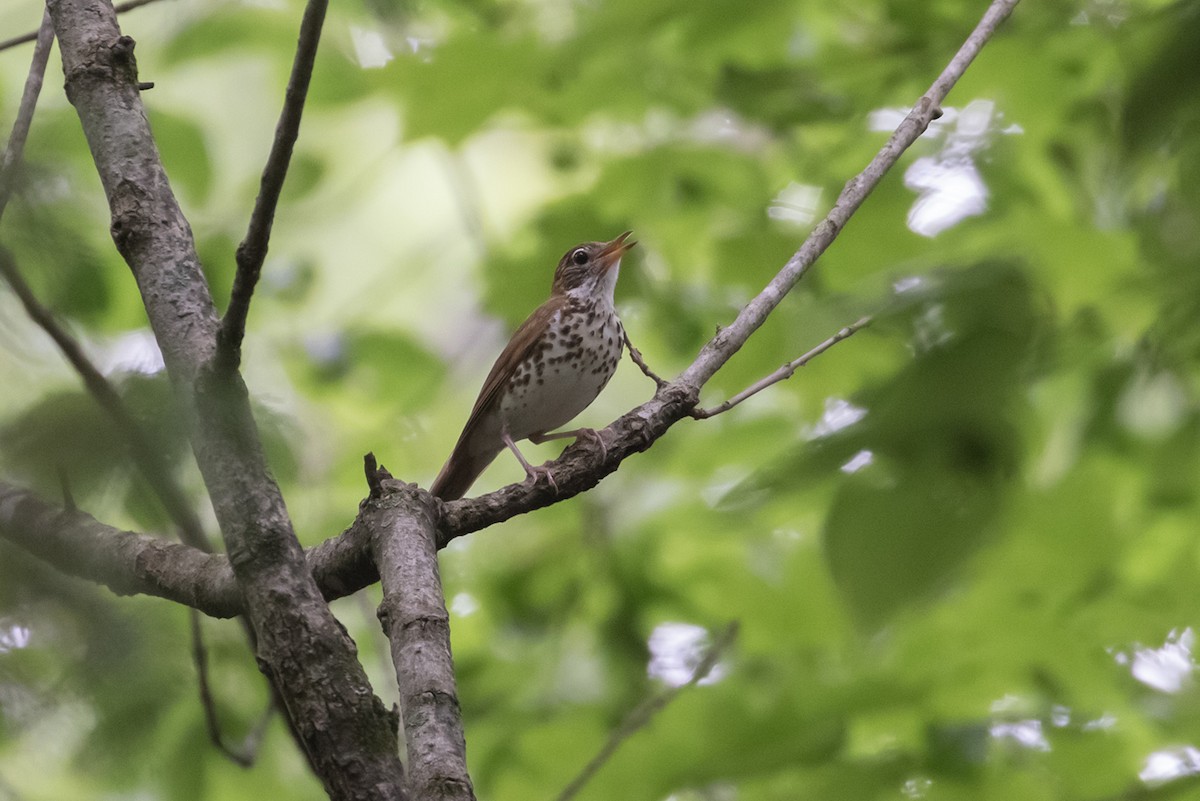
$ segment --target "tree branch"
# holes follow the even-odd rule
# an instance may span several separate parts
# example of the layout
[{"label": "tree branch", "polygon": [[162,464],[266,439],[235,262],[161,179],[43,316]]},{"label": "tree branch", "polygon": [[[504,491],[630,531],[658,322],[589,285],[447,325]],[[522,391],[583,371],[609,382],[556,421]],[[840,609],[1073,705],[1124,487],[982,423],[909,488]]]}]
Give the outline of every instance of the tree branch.
[{"label": "tree branch", "polygon": [[855,333],[870,324],[872,317],[862,317],[854,323],[843,328],[798,358],[789,362],[717,406],[706,409],[696,408],[691,411],[691,416],[696,419],[706,419],[729,410],[749,398],[774,384],[792,377],[796,370],[804,366],[814,358]]},{"label": "tree branch", "polygon": [[275,710],[274,696],[268,703],[258,722],[246,736],[240,747],[230,746],[223,736],[208,676],[208,655],[204,642],[200,613],[194,609],[189,609],[193,661],[196,667],[200,699],[210,740],[219,751],[233,762],[243,767],[251,767],[254,763],[268,724]]},{"label": "tree branch", "polygon": [[646,376],[655,382],[657,388],[661,388],[666,385],[667,381],[658,376],[648,365],[645,361],[641,353],[632,343],[629,338],[627,331],[623,331],[624,343],[633,361]]},{"label": "tree branch", "polygon": [[699,389],[739,350],[844,228],[852,216],[899,158],[924,132],[931,121],[941,115],[940,104],[1002,22],[1012,11],[1019,0],[993,0],[978,24],[943,71],[917,103],[865,169],[846,184],[831,210],[763,291],[744,307],[732,323],[706,344],[693,364],[675,381]]},{"label": "tree branch", "polygon": [[736,621],[729,624],[711,645],[686,682],[680,685],[667,688],[651,695],[635,708],[610,735],[603,747],[557,797],[556,801],[570,801],[611,758],[623,743],[645,726],[684,691],[696,685],[710,674],[724,652],[735,641],[739,627]]},{"label": "tree branch", "polygon": [[269,473],[243,381],[235,371],[213,369],[219,323],[188,226],[172,192],[148,126],[138,87],[132,39],[121,35],[112,6],[105,0],[50,0],[49,8],[62,49],[67,95],[77,110],[111,208],[113,239],[133,273],[167,367],[188,411],[193,448],[213,504],[245,608],[257,636],[259,665],[275,682],[328,793],[335,799],[400,799],[405,797],[395,735],[386,710],[374,695],[348,635],[331,614],[308,569],[277,484]]},{"label": "tree branch", "polygon": [[41,26],[34,36],[37,41],[14,124],[0,163],[0,219],[15,188],[15,175],[23,156],[24,148],[32,122],[33,115],[43,82],[54,34],[48,11],[43,14]]},{"label": "tree branch", "polygon": [[[412,795],[423,801],[474,801],[473,787],[466,768],[465,741],[451,654],[449,620],[438,569],[436,538],[437,511],[434,499],[429,494],[385,475],[379,483],[381,492],[364,503],[363,515],[367,526],[374,534],[371,547],[379,571],[384,596],[377,613],[391,644],[391,653],[400,692]],[[368,472],[375,460],[368,455]]]},{"label": "tree branch", "polygon": [[58,322],[50,311],[38,301],[20,273],[9,252],[0,245],[0,272],[23,305],[29,317],[48,334],[78,374],[88,392],[100,407],[108,414],[129,444],[134,461],[171,518],[179,528],[181,539],[191,546],[210,554],[214,549],[189,499],[172,477],[172,473],[160,450],[145,434],[112,385],[89,360],[79,343]]},{"label": "tree branch", "polygon": [[302,20],[298,43],[281,113],[276,128],[273,143],[261,177],[260,188],[245,237],[236,250],[237,267],[228,307],[222,320],[218,338],[219,358],[229,366],[238,365],[250,303],[266,257],[273,220],[299,131],[302,115],[329,0],[308,0]]},{"label": "tree branch", "polygon": [[[996,0],[958,54],[865,172],[848,184],[836,207],[766,289],[702,351],[696,362],[675,380],[662,386],[653,398],[614,421],[605,431],[606,453],[602,456],[584,442],[567,447],[554,468],[559,492],[543,484],[514,484],[484,496],[439,504],[438,547],[444,547],[450,540],[573,496],[592,487],[633,454],[646,449],[678,421],[689,416],[698,401],[698,379],[710,377],[752,331],[747,331],[767,304],[778,305],[779,282],[786,283],[795,268],[806,270],[813,249],[828,247],[827,229],[843,227],[848,206],[852,212],[928,120],[951,86],[1017,0]],[[70,515],[22,490],[0,483],[0,534],[71,573],[105,583],[118,592],[141,592],[173,599],[215,616],[232,616],[243,611],[228,563],[221,557],[206,557],[193,549],[111,529],[84,515]],[[348,595],[378,580],[370,555],[371,531],[361,515],[344,533],[308,551],[308,565],[326,599]],[[172,570],[160,563],[168,560],[171,567],[186,565],[190,570]]]},{"label": "tree branch", "polygon": [[[32,31],[21,35],[4,40],[0,40],[0,51],[34,41],[38,38],[39,31]],[[114,9],[118,14],[157,2],[157,0],[130,0],[127,2],[115,4]]]},{"label": "tree branch", "polygon": [[[108,526],[82,512],[49,503],[28,490],[0,481],[0,536],[71,575],[103,584],[119,595],[143,594],[175,601],[217,618],[230,618],[243,614],[245,608],[227,555],[210,555],[189,546]],[[338,537],[334,537],[306,551],[307,563],[314,578],[323,589],[328,600],[349,595],[380,580],[370,557],[369,532],[360,519]]]}]

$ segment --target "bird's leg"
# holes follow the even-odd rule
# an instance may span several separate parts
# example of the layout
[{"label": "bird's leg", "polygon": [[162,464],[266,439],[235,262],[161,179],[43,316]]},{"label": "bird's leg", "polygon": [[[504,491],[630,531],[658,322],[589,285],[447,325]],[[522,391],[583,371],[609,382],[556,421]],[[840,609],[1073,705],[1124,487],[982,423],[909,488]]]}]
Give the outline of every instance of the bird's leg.
[{"label": "bird's leg", "polygon": [[502,430],[501,435],[502,440],[507,447],[512,451],[523,467],[527,475],[527,479],[536,484],[538,476],[544,475],[557,494],[558,488],[553,476],[552,471],[544,465],[535,467],[530,464],[519,450],[507,430]]},{"label": "bird's leg", "polygon": [[599,447],[602,462],[607,457],[607,449],[602,437],[595,429],[585,427],[569,431],[557,432],[549,434],[542,433],[530,435],[528,439],[535,444],[541,444],[549,440],[565,438],[588,439],[594,442]]}]

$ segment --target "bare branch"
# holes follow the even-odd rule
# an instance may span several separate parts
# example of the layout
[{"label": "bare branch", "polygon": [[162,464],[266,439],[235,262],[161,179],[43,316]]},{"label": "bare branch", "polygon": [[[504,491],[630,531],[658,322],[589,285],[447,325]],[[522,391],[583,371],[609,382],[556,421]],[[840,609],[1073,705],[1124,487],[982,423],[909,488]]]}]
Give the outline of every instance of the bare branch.
[{"label": "bare branch", "polygon": [[855,333],[870,324],[872,318],[868,316],[860,319],[854,323],[841,329],[836,333],[793,361],[789,362],[717,406],[707,409],[696,408],[689,414],[696,419],[706,419],[727,411],[752,396],[774,384],[792,377],[796,371],[814,358]]},{"label": "bare branch", "polygon": [[742,309],[735,320],[706,344],[693,364],[675,381],[699,389],[736,353],[845,227],[851,217],[908,147],[922,135],[932,120],[940,116],[940,104],[1002,22],[1012,11],[1019,0],[993,0],[979,23],[947,66],[902,122],[866,168],[846,184],[829,213],[761,293]]},{"label": "bare branch", "polygon": [[377,613],[388,638],[399,689],[408,755],[408,767],[413,798],[473,801],[474,793],[466,766],[466,747],[451,655],[449,620],[438,569],[436,537],[437,511],[435,498],[411,485],[378,476],[371,482],[381,493],[364,503],[364,514],[374,534],[371,547],[379,572],[384,596]]},{"label": "bare branch", "polygon": [[388,712],[374,695],[349,637],[331,613],[308,568],[278,486],[269,472],[244,382],[236,371],[214,369],[219,322],[189,227],[172,192],[148,124],[138,85],[133,39],[122,35],[109,0],[48,0],[62,54],[67,95],[77,111],[111,208],[113,239],[133,273],[173,383],[182,398],[194,452],[213,504],[247,614],[257,636],[257,661],[279,689],[328,794],[337,799],[404,799],[404,774]]},{"label": "bare branch", "polygon": [[734,321],[706,344],[691,365],[675,379],[659,387],[654,398],[620,417],[601,434],[608,450],[599,456],[576,445],[569,446],[553,467],[557,486],[514,484],[487,495],[446,504],[441,534],[444,542],[514,516],[568,499],[596,485],[602,478],[615,471],[626,457],[646,449],[695,407],[701,387],[736,353],[832,242],[901,154],[923,133],[930,121],[940,114],[938,106],[1000,24],[1011,12],[1019,0],[993,0],[979,23],[944,70],[865,169],[848,182],[830,212],[760,294],[742,309]]},{"label": "bare branch", "polygon": [[37,42],[14,124],[0,163],[0,219],[15,188],[15,176],[21,161],[37,101],[43,82],[54,34],[48,10],[43,16],[41,25],[35,36]]},{"label": "bare branch", "polygon": [[[31,32],[4,40],[0,40],[0,51],[24,44],[30,42],[35,41],[39,35],[39,31],[31,31]],[[158,0],[130,0],[127,2],[115,4],[114,9],[118,14],[131,10],[156,2]]]},{"label": "bare branch", "polygon": [[[196,609],[212,617],[229,618],[242,614],[245,608],[227,555],[207,554],[190,546],[107,526],[84,513],[47,502],[30,491],[0,481],[0,535],[68,574],[103,584],[119,595],[142,594],[164,598]],[[378,581],[369,546],[370,533],[360,518],[344,532],[306,551],[307,565],[328,599],[344,597]]]},{"label": "bare branch", "polygon": [[85,513],[68,510],[40,499],[30,491],[0,482],[0,535],[68,574],[103,584],[119,595],[144,594],[166,598],[218,616],[229,617],[240,613],[241,603],[228,560],[224,555],[210,555],[189,546],[104,525]]},{"label": "bare branch", "polygon": [[[69,572],[105,583],[118,592],[142,592],[176,600],[217,616],[240,615],[243,607],[227,561],[222,557],[207,557],[190,548],[111,529],[81,515],[64,520],[64,511],[34,498],[30,493],[0,484],[0,534]],[[694,380],[708,376],[733,353],[727,349],[755,318],[744,310],[734,325],[719,333],[685,374],[660,388],[653,398],[614,421],[605,432],[606,452],[602,455],[585,446],[568,446],[556,464],[557,495],[549,486],[517,484],[480,497],[439,504],[439,549],[455,538],[579,494],[615,471],[626,458],[645,449],[697,406],[699,387]],[[370,529],[361,515],[341,536],[330,539],[308,552],[308,566],[326,598],[346,596],[379,579],[370,558]],[[953,61],[918,107],[932,116],[932,101],[939,101],[1016,1],[997,0]],[[883,173],[877,171],[849,182],[845,196],[818,231],[839,223],[835,214],[847,202],[857,206]],[[785,275],[810,247],[808,241],[780,274]],[[895,161],[896,136],[884,148]],[[771,284],[763,294],[777,304]],[[907,121],[900,130],[916,130]],[[189,570],[168,569],[187,565]]]},{"label": "bare branch", "polygon": [[660,389],[667,384],[667,381],[659,376],[648,366],[639,350],[633,345],[629,338],[627,330],[624,333],[624,343],[633,361],[645,375],[654,381],[656,385]]},{"label": "bare branch", "polygon": [[222,734],[208,675],[208,657],[202,632],[200,613],[194,609],[189,609],[193,661],[196,667],[200,698],[210,739],[215,747],[230,760],[243,767],[251,767],[254,763],[268,724],[275,711],[274,701],[269,701],[260,719],[247,735],[240,747],[233,747],[227,744]]},{"label": "bare branch", "polygon": [[222,321],[218,339],[219,357],[228,366],[237,366],[251,299],[266,257],[273,220],[299,131],[301,119],[329,0],[308,0],[302,20],[298,43],[281,113],[277,124],[273,142],[261,179],[260,188],[250,220],[247,233],[236,252],[237,267],[228,307]]},{"label": "bare branch", "polygon": [[0,272],[22,303],[29,317],[48,334],[81,378],[88,392],[115,423],[129,444],[132,455],[141,472],[163,504],[168,514],[179,528],[184,542],[205,552],[212,552],[213,548],[189,499],[172,477],[172,473],[160,450],[146,435],[126,407],[119,394],[88,358],[79,344],[54,317],[50,310],[40,304],[20,274],[9,252],[0,246]]},{"label": "bare branch", "polygon": [[610,735],[603,747],[557,797],[557,801],[570,801],[616,752],[621,745],[650,721],[684,691],[694,686],[707,677],[718,662],[722,654],[735,640],[738,632],[737,621],[730,623],[714,641],[697,665],[689,679],[683,684],[665,689],[651,695],[635,708]]}]

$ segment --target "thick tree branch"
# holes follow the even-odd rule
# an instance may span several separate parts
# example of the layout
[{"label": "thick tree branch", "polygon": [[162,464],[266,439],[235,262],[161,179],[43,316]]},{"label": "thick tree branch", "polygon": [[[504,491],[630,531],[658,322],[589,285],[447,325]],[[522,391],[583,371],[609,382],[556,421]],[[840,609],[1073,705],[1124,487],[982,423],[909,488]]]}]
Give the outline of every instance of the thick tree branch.
[{"label": "thick tree branch", "polygon": [[250,220],[247,233],[236,252],[237,267],[229,304],[221,324],[218,341],[221,359],[234,366],[240,361],[240,352],[250,303],[266,257],[273,220],[299,131],[302,115],[329,0],[309,0],[303,16],[298,43],[281,113],[270,152],[261,177],[260,188]]},{"label": "thick tree branch", "polygon": [[167,368],[191,415],[189,422],[193,449],[211,497],[246,610],[258,639],[258,663],[280,688],[284,702],[329,793],[334,799],[403,799],[403,769],[388,714],[372,692],[351,641],[330,612],[308,569],[277,485],[269,474],[244,385],[236,372],[212,369],[219,323],[187,223],[171,190],[148,125],[139,93],[132,39],[121,35],[112,7],[104,0],[51,0],[49,7],[62,50],[68,99],[75,105],[112,210],[112,236],[135,277]]},{"label": "thick tree branch", "polygon": [[233,616],[241,610],[241,602],[228,560],[224,555],[211,555],[186,545],[117,529],[103,524],[86,514],[47,503],[30,491],[0,482],[0,535],[69,574],[103,584],[119,595],[145,594],[169,599],[217,616]]},{"label": "thick tree branch", "polygon": [[[229,560],[224,554],[210,555],[186,545],[107,526],[84,513],[48,503],[30,491],[0,481],[0,536],[71,575],[103,584],[119,595],[142,594],[165,598],[196,609],[212,617],[229,618],[242,614],[244,606]],[[344,597],[379,580],[371,558],[369,544],[370,533],[360,519],[338,537],[334,537],[306,551],[309,568],[328,599]]]},{"label": "thick tree branch", "polygon": [[[996,27],[1016,4],[1016,0],[996,0],[958,54],[865,172],[848,184],[836,207],[766,289],[702,351],[696,362],[675,380],[661,387],[653,398],[622,416],[601,432],[608,451],[602,456],[584,442],[567,447],[555,467],[558,492],[545,485],[514,484],[480,497],[439,504],[439,549],[455,538],[573,496],[592,487],[630,455],[646,449],[678,421],[689,416],[698,400],[700,378],[706,381],[750,335],[749,327],[778,303],[780,282],[786,284],[795,269],[806,270],[815,249],[823,250],[833,240],[827,230],[845,225],[846,209],[855,210],[893,162],[932,117],[938,103]],[[205,556],[189,548],[110,529],[85,516],[75,516],[62,524],[63,510],[34,499],[28,492],[0,485],[0,534],[72,573],[106,583],[117,592],[143,592],[170,598],[216,616],[239,615],[241,608],[228,565],[220,556],[204,563]],[[342,534],[308,551],[308,565],[326,598],[342,597],[378,580],[369,554],[371,533],[361,516]],[[174,563],[191,565],[192,571],[141,571],[134,569],[167,552]],[[14,519],[5,515],[4,497],[20,499],[20,509],[37,511]],[[102,550],[119,548],[127,559],[103,559]],[[121,541],[110,545],[97,544],[113,537]]]},{"label": "thick tree branch", "polygon": [[363,517],[368,528],[374,532],[371,549],[380,573],[383,597],[377,614],[388,637],[399,689],[407,745],[410,788],[414,797],[425,801],[473,801],[474,794],[466,766],[465,741],[451,654],[449,620],[439,574],[436,541],[437,509],[431,495],[387,476],[380,483],[380,493],[364,503]]}]

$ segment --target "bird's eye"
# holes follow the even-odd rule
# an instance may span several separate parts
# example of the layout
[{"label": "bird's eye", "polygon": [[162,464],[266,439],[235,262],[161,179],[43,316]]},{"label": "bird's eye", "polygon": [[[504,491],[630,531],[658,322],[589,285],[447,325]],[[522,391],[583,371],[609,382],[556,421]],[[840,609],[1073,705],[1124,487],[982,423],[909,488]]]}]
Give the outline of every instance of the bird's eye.
[{"label": "bird's eye", "polygon": [[582,248],[578,249],[572,254],[571,259],[576,265],[583,265],[587,263],[589,258],[587,251]]}]

